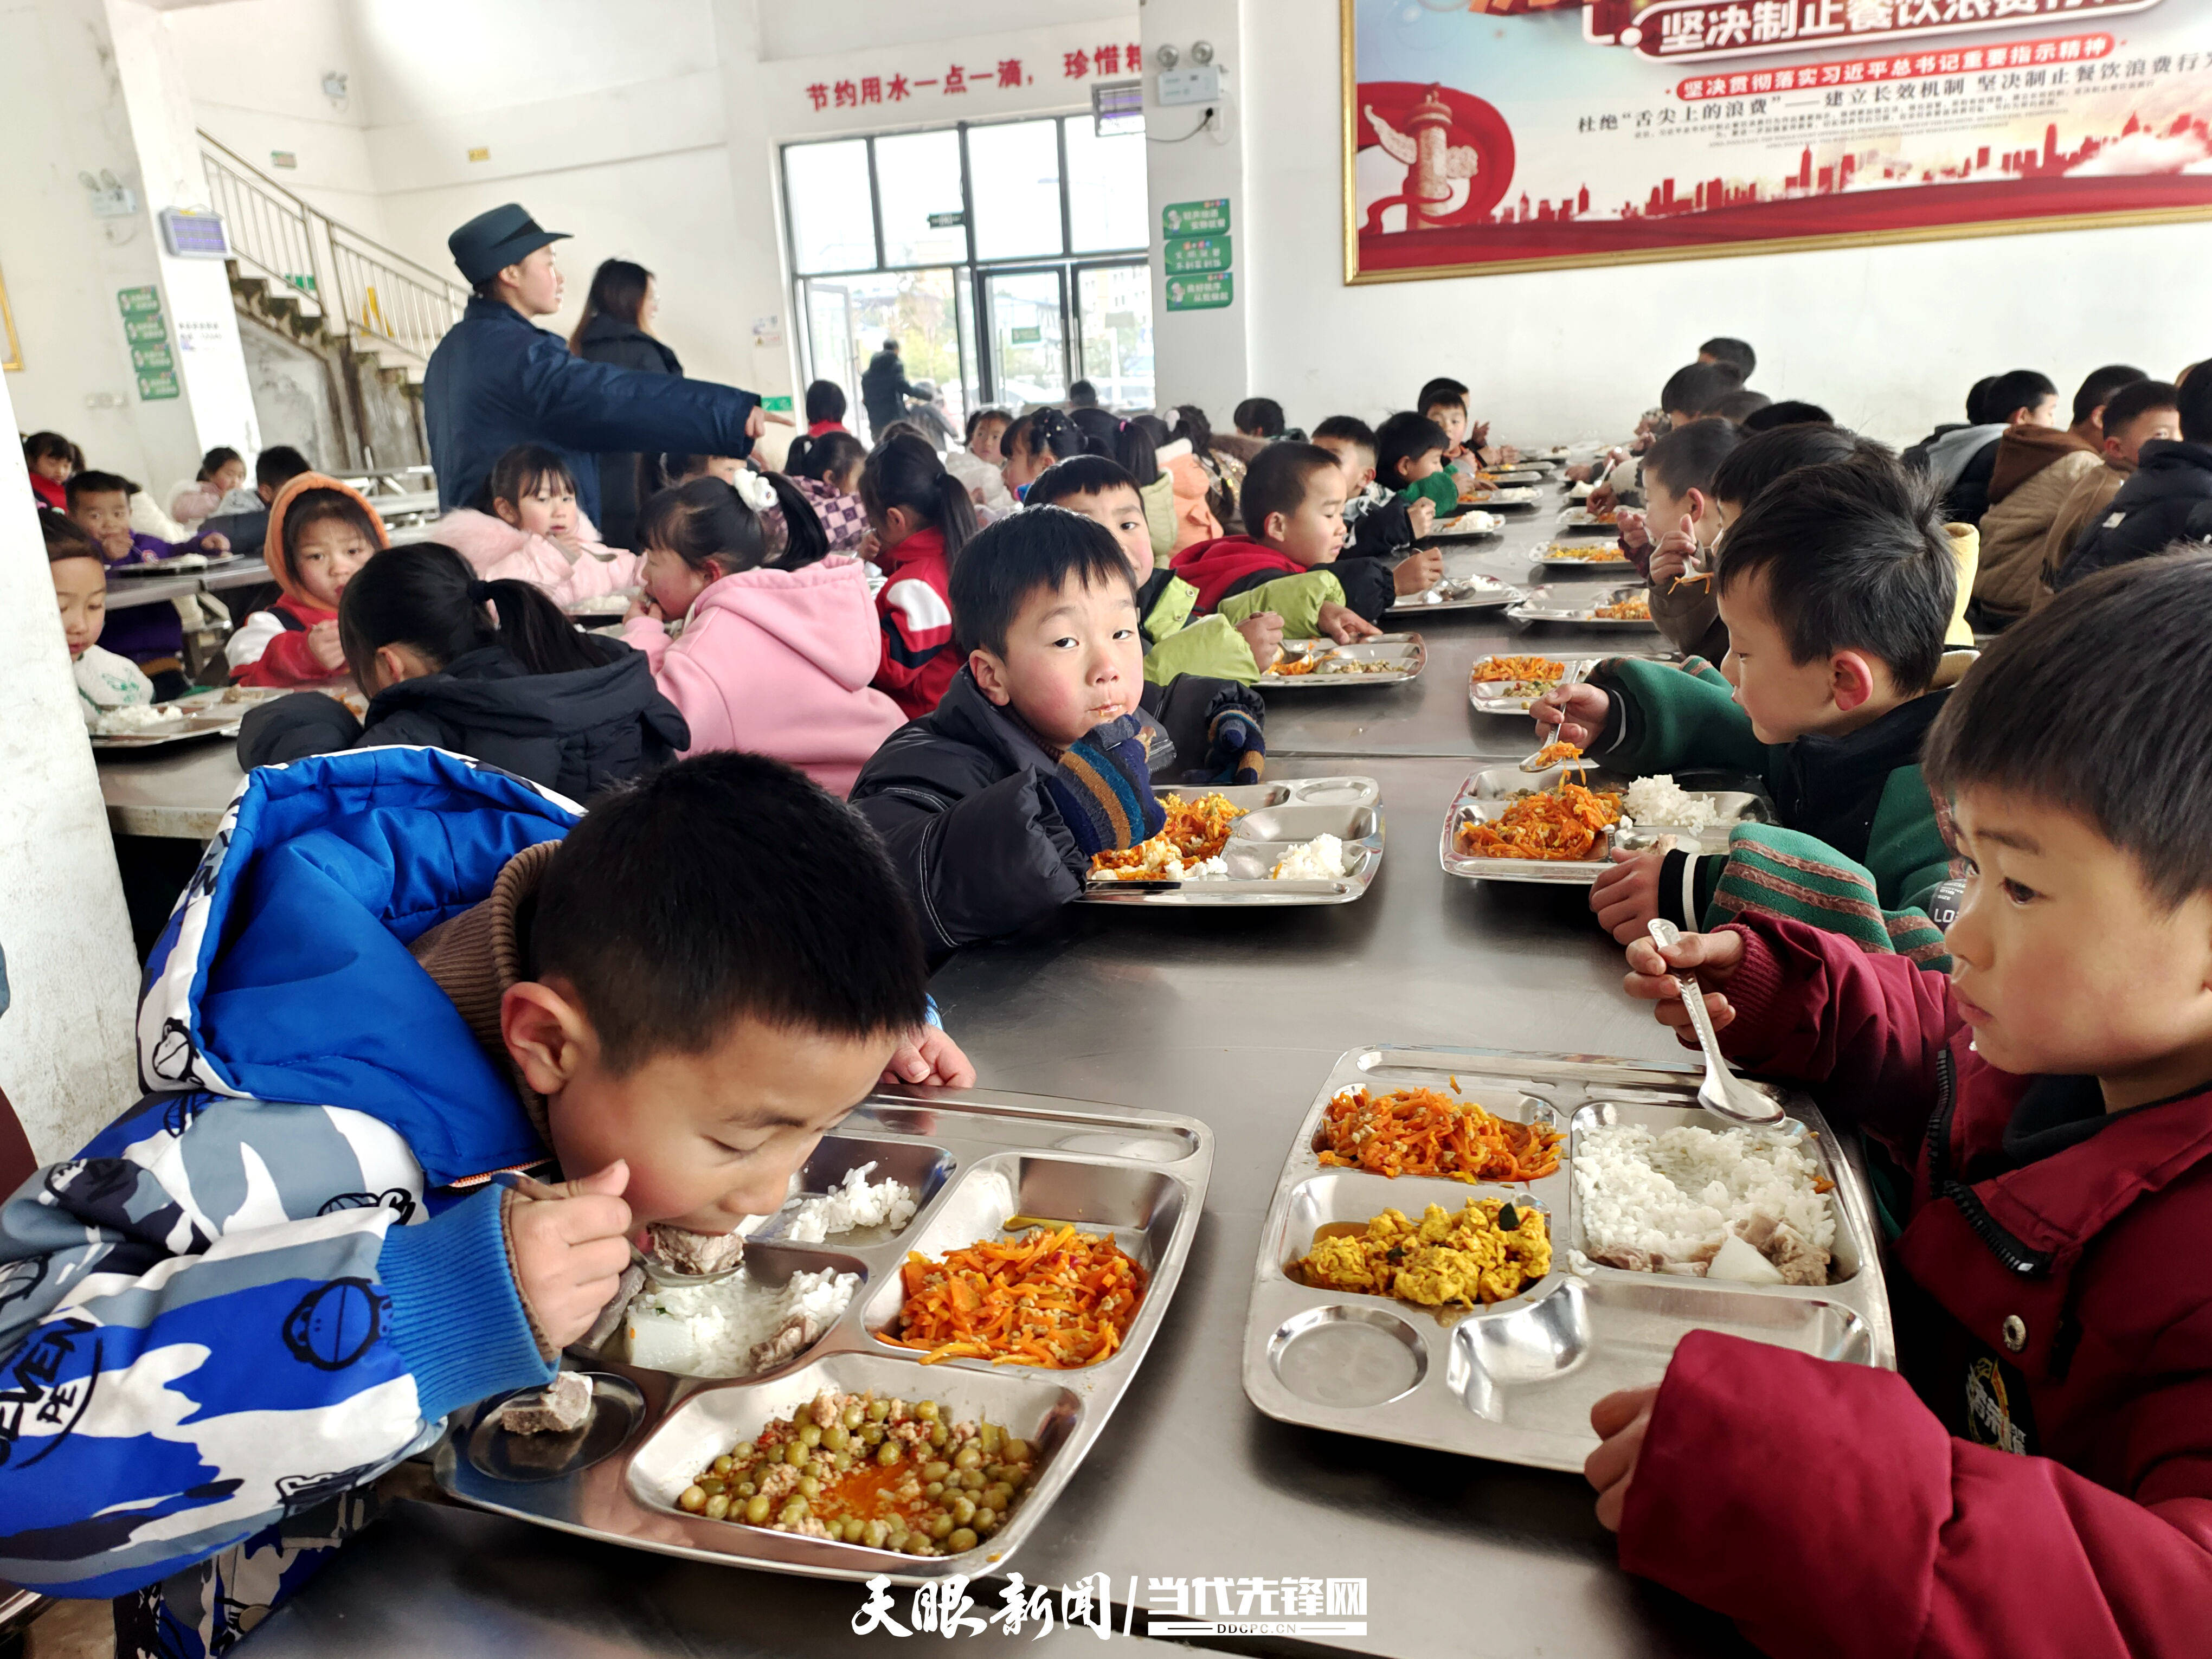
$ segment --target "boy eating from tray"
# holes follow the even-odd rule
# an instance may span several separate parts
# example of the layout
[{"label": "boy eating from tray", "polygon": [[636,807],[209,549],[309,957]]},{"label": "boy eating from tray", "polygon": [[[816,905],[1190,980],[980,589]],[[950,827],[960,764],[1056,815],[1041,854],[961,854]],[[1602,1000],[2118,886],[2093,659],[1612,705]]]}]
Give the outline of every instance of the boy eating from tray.
[{"label": "boy eating from tray", "polygon": [[1393,571],[1395,590],[1401,596],[1425,592],[1443,579],[1444,568],[1442,552],[1433,548],[1413,552],[1413,544],[1432,532],[1436,518],[1436,505],[1425,497],[1408,503],[1377,481],[1377,439],[1372,429],[1355,416],[1338,416],[1325,419],[1316,427],[1311,441],[1336,456],[1345,475],[1346,497],[1343,514],[1347,538],[1339,559],[1395,556],[1401,560]]},{"label": "boy eating from tray", "polygon": [[[76,472],[66,483],[67,516],[97,544],[108,568],[141,564],[188,554],[217,556],[228,551],[228,538],[212,532],[174,544],[131,529],[131,497],[137,487],[115,474],[90,471]],[[149,604],[118,603],[106,631],[107,648],[134,661],[152,680],[157,698],[181,696],[191,688],[183,662],[183,623],[173,603],[161,600]]]},{"label": "boy eating from tray", "polygon": [[1249,684],[1278,657],[1287,621],[1268,605],[1274,601],[1288,605],[1303,636],[1310,636],[1318,625],[1321,585],[1304,578],[1284,578],[1237,596],[1229,604],[1235,615],[1197,616],[1197,590],[1167,568],[1156,567],[1144,506],[1134,477],[1116,462],[1104,456],[1082,455],[1055,464],[1036,477],[1024,491],[1024,507],[1058,505],[1102,525],[1113,535],[1130,564],[1145,647],[1144,676],[1162,685],[1182,673],[1193,673]]},{"label": "boy eating from tray", "polygon": [[1593,887],[1589,902],[1601,926],[1625,944],[1661,915],[1688,929],[1747,911],[1787,915],[1847,935],[1869,951],[1897,951],[1925,966],[1942,965],[1943,941],[1926,911],[1930,890],[1952,873],[1935,805],[1918,766],[1922,739],[1973,655],[1944,651],[1956,569],[1925,479],[1881,456],[1865,456],[1799,470],[1753,500],[1721,541],[1713,584],[1730,647],[1722,667],[1615,658],[1601,665],[1585,684],[1553,688],[1531,708],[1540,734],[1577,744],[1607,770],[1632,777],[1698,769],[1753,775],[1765,782],[1779,822],[1736,825],[1723,854],[1679,849],[1621,853]]},{"label": "boy eating from tray", "polygon": [[1347,481],[1334,453],[1313,444],[1278,440],[1249,463],[1238,501],[1247,533],[1198,543],[1175,554],[1170,568],[1196,589],[1201,611],[1218,611],[1242,595],[1287,577],[1303,578],[1327,596],[1316,613],[1319,629],[1340,642],[1374,636],[1374,624],[1398,598],[1395,574],[1386,562],[1368,559],[1338,562],[1346,538],[1343,517]]},{"label": "boy eating from tray", "polygon": [[1081,895],[1097,854],[1130,848],[1159,833],[1165,818],[1152,781],[1170,772],[1192,781],[1256,782],[1263,763],[1262,702],[1254,690],[1221,680],[1182,674],[1165,685],[1148,682],[1132,562],[1106,528],[1063,507],[1030,508],[986,527],[955,562],[950,586],[953,628],[968,659],[937,708],[893,734],[862,769],[849,799],[882,836],[918,910],[933,963],[963,945],[1012,933]]},{"label": "boy eating from tray", "polygon": [[1718,663],[1725,656],[1728,636],[1710,589],[1705,558],[1719,532],[1721,521],[1713,483],[1722,464],[1741,442],[1740,428],[1725,421],[1700,421],[1657,438],[1644,458],[1642,474],[1649,514],[1634,538],[1625,530],[1620,542],[1647,575],[1652,619],[1675,649]]},{"label": "boy eating from tray", "polygon": [[[377,1478],[438,1438],[448,1415],[496,1394],[544,1383],[616,1297],[635,1233],[649,1223],[726,1235],[749,1214],[774,1212],[814,1144],[893,1067],[899,1081],[973,1082],[957,1048],[927,1026],[923,956],[913,918],[880,848],[841,804],[786,766],[738,752],[696,757],[602,799],[587,816],[525,781],[438,750],[381,749],[254,771],[151,955],[138,1024],[141,1073],[155,1091],[71,1158],[46,1166],[0,1209],[0,1364],[12,1404],[0,1424],[0,1575],[67,1596],[115,1597],[121,1653],[222,1653],[372,1515]],[[538,1168],[557,1195],[526,1197],[494,1177]]]},{"label": "boy eating from tray", "polygon": [[1458,482],[1444,467],[1444,455],[1449,441],[1443,428],[1425,415],[1404,410],[1386,418],[1376,434],[1376,465],[1378,480],[1411,512],[1417,504],[1426,503],[1432,520],[1456,514],[1460,510]]},{"label": "boy eating from tray", "polygon": [[1753,915],[1664,951],[1642,939],[1629,946],[1627,988],[1680,1033],[1687,1018],[1672,969],[1694,973],[1727,1052],[1747,1068],[1805,1082],[1838,1121],[1854,1121],[1916,1172],[1909,1219],[1887,1255],[1901,1376],[1704,1331],[1684,1339],[1658,1385],[1609,1395],[1591,1413],[1602,1443],[1586,1463],[1601,1521],[1619,1532],[1620,1564],[1732,1617],[1763,1651],[1841,1659],[1997,1655],[2097,1659],[2201,1654],[2212,1592],[2212,1291],[2201,1267],[2212,1249],[2212,738],[2198,715],[2212,692],[2201,620],[2212,603],[2212,559],[2192,551],[2100,576],[2007,632],[1959,690],[1929,732],[1926,763],[1970,871],[1946,979],[1789,920]]}]

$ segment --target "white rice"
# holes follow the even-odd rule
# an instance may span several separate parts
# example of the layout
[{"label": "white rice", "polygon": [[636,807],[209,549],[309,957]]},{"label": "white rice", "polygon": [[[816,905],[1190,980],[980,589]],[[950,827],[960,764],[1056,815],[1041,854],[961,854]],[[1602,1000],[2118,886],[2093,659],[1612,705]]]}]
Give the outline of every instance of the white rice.
[{"label": "white rice", "polygon": [[1717,813],[1709,799],[1686,792],[1678,787],[1672,775],[1659,775],[1637,780],[1624,793],[1620,808],[1625,817],[1640,825],[1656,824],[1696,830],[1705,829],[1716,822]]},{"label": "white rice", "polygon": [[827,1269],[794,1274],[781,1287],[763,1286],[745,1269],[710,1285],[660,1289],[649,1286],[633,1298],[625,1315],[631,1363],[647,1369],[704,1376],[738,1376],[750,1374],[750,1353],[757,1346],[771,1339],[795,1315],[809,1315],[823,1333],[842,1314],[860,1284],[860,1275]]},{"label": "white rice", "polygon": [[1642,1126],[1609,1123],[1583,1130],[1577,1136],[1573,1167],[1582,1250],[1592,1255],[1625,1254],[1650,1256],[1653,1268],[1699,1272],[1728,1236],[1757,1222],[1784,1224],[1814,1248],[1832,1252],[1836,1236],[1835,1217],[1826,1196],[1814,1188],[1820,1168],[1792,1139],[1776,1131],[1736,1127],[1721,1130],[1685,1126],[1656,1133]]},{"label": "white rice", "polygon": [[1333,880],[1346,874],[1347,862],[1342,840],[1332,835],[1323,834],[1307,842],[1295,845],[1282,855],[1271,872],[1271,878],[1281,880],[1303,879]]},{"label": "white rice", "polygon": [[848,1171],[842,1182],[827,1194],[807,1198],[786,1211],[788,1219],[779,1234],[783,1242],[817,1243],[862,1227],[902,1227],[915,1213],[919,1206],[913,1190],[893,1179],[871,1183],[866,1176],[878,1166],[872,1162]]}]

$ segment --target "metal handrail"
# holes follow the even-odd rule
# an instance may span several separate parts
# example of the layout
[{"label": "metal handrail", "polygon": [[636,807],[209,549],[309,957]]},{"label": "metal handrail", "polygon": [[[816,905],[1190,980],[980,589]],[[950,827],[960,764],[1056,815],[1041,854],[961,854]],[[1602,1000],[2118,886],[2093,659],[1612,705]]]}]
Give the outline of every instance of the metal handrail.
[{"label": "metal handrail", "polygon": [[278,285],[300,303],[323,318],[325,330],[348,339],[364,339],[425,362],[444,333],[458,321],[470,297],[465,289],[318,210],[204,131],[199,134],[213,205],[225,217],[231,252],[242,269]]}]

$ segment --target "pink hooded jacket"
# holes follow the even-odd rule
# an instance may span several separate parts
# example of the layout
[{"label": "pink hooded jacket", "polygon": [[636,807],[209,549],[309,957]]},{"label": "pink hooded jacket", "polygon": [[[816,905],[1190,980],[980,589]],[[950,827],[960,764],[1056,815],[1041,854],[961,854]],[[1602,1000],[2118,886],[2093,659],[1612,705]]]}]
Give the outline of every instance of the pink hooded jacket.
[{"label": "pink hooded jacket", "polygon": [[544,537],[530,534],[492,514],[462,507],[443,516],[434,527],[435,540],[459,551],[483,580],[519,580],[537,586],[562,605],[604,597],[641,582],[642,560],[636,553],[614,551],[610,557],[589,518],[579,513],[578,536],[587,550],[572,563],[562,550]]},{"label": "pink hooded jacket", "polygon": [[708,585],[694,602],[680,636],[672,641],[661,621],[635,617],[623,626],[623,638],[647,656],[660,690],[683,713],[692,731],[692,752],[735,749],[765,754],[798,767],[842,796],[884,739],[906,722],[896,703],[870,686],[881,655],[876,615],[860,562],[836,554],[798,570],[754,569],[733,574]]}]

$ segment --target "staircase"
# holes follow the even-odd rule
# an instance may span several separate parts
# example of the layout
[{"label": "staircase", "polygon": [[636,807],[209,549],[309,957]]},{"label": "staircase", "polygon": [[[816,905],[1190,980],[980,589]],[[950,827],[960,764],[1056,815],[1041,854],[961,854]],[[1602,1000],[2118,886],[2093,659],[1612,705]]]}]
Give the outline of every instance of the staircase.
[{"label": "staircase", "polygon": [[226,261],[264,443],[293,443],[326,471],[376,471],[427,463],[428,447],[420,402],[421,374],[437,343],[459,317],[469,298],[465,289],[324,215],[203,132],[203,160],[213,205],[225,221],[232,257]]}]

